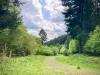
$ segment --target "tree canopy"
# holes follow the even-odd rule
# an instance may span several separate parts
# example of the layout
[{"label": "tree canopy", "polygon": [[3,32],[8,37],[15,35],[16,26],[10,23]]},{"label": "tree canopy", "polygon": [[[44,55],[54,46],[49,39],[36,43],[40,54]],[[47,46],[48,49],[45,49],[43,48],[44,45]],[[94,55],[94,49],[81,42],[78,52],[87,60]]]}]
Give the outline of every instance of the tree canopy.
[{"label": "tree canopy", "polygon": [[19,24],[20,22],[21,24],[20,8],[21,2],[18,0],[4,0],[0,1],[0,29],[10,28],[11,29],[16,28]]},{"label": "tree canopy", "polygon": [[42,44],[44,44],[45,43],[47,39],[47,35],[44,29],[42,28],[39,33],[40,38],[41,36]]}]

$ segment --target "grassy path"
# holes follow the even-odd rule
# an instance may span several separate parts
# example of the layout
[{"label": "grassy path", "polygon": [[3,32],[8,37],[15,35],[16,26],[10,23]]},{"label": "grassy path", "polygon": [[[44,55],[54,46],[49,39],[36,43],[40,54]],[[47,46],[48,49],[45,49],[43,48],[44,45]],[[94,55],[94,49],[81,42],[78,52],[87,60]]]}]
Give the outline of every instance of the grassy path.
[{"label": "grassy path", "polygon": [[[65,65],[55,60],[55,57],[52,57],[48,58],[48,59],[46,63],[48,66],[52,68],[52,70],[57,71],[55,72],[59,71],[63,73],[62,74],[63,75],[100,75],[100,72],[95,70],[86,69],[82,68],[84,69],[77,69],[77,68],[73,66]],[[57,74],[57,75],[61,75],[61,74]]]},{"label": "grassy path", "polygon": [[[63,62],[65,61],[65,59],[62,63],[55,60],[58,60],[55,58],[59,58],[62,59],[62,56],[47,56],[49,57],[45,56],[28,56],[24,57],[10,58],[11,59],[7,58],[5,59],[7,63],[4,63],[4,65],[2,69],[1,64],[0,65],[0,75],[100,75],[100,71],[96,70],[88,69],[84,68],[86,69],[83,68],[81,69],[77,69],[76,66],[65,65]],[[64,57],[66,58],[65,55]]]}]

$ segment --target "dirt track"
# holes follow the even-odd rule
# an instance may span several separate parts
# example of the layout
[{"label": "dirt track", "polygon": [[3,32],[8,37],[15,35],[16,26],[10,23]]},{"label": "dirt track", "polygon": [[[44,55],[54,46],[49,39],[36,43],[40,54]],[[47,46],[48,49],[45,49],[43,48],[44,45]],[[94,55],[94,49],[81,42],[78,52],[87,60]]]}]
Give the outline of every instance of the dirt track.
[{"label": "dirt track", "polygon": [[[66,65],[63,64],[55,60],[55,57],[51,57],[46,61],[46,65],[50,67],[51,68],[56,71],[59,70],[63,72],[63,75],[100,75],[100,72],[94,71],[95,70],[83,69],[77,69],[77,67]],[[59,75],[60,75],[60,74],[59,73]]]}]

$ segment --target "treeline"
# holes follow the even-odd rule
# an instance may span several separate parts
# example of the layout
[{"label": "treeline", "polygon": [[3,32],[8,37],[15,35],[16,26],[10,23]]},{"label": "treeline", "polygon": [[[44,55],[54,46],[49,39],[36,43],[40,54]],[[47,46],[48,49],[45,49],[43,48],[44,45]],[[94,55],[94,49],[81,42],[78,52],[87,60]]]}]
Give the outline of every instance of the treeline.
[{"label": "treeline", "polygon": [[44,44],[50,46],[52,46],[50,45],[55,46],[65,44],[66,38],[67,40],[67,35],[63,35],[61,36],[60,36],[56,38],[54,38],[54,39],[49,41]]},{"label": "treeline", "polygon": [[65,8],[63,13],[65,17],[65,23],[67,27],[67,31],[66,31],[69,35],[70,37],[71,35],[71,39],[72,39],[69,44],[69,51],[66,52],[71,53],[77,52],[81,53],[85,53],[91,55],[100,55],[100,49],[99,44],[100,46],[100,41],[96,39],[99,39],[100,37],[99,38],[100,34],[99,35],[100,31],[100,26],[99,28],[100,24],[100,0],[62,0],[62,4],[64,7]]}]

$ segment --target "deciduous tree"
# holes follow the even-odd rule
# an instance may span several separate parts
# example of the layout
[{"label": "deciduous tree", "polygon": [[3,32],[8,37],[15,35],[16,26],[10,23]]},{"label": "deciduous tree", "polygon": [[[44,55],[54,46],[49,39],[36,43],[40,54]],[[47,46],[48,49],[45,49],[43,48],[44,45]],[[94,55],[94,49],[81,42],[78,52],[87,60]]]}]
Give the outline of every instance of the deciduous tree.
[{"label": "deciduous tree", "polygon": [[47,35],[44,29],[42,28],[39,33],[40,38],[41,36],[42,44],[44,44],[45,43],[47,39]]}]

